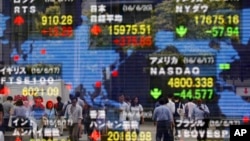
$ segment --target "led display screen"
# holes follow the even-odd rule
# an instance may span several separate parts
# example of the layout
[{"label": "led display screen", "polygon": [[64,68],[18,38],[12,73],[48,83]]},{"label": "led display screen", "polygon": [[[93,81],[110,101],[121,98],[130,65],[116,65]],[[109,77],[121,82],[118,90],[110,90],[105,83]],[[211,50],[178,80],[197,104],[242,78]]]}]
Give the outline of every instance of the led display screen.
[{"label": "led display screen", "polygon": [[[241,126],[250,124],[250,60],[250,36],[249,18],[250,14],[250,2],[246,0],[10,0],[0,0],[0,101],[4,107],[8,96],[13,98],[12,103],[18,105],[21,101],[26,109],[25,112],[12,112],[23,116],[13,116],[11,120],[4,119],[1,125],[1,110],[0,113],[0,132],[7,128],[5,140],[15,141],[24,140],[43,140],[74,141],[74,137],[68,138],[72,127],[78,127],[78,122],[71,109],[66,107],[78,97],[77,102],[80,107],[82,122],[78,132],[83,140],[87,139],[109,141],[136,141],[155,141],[158,123],[152,119],[161,100],[173,95],[173,103],[179,98],[183,104],[176,104],[174,113],[181,117],[174,117],[174,130],[168,130],[171,139],[187,141],[195,140],[200,137],[205,137],[211,141],[221,141],[233,137],[240,137],[246,134]],[[206,107],[201,107],[200,111],[205,119],[201,121],[195,120],[195,110],[185,109],[191,99],[195,103],[194,108],[200,108],[198,104],[201,100]],[[61,115],[59,119],[57,110],[61,105],[57,103],[58,96],[62,99]],[[208,128],[204,131],[199,129],[208,123]],[[136,98],[141,106],[134,104]],[[207,114],[205,109],[209,109],[209,114]],[[205,120],[209,116],[209,123]],[[171,107],[167,107],[170,112]],[[140,132],[136,130],[140,127]]]},{"label": "led display screen", "polygon": [[90,49],[106,49],[129,48],[151,48],[153,44],[153,37],[152,28],[153,30],[152,24],[148,23],[144,23],[143,20],[151,17],[154,9],[154,1],[147,1],[138,3],[132,2],[106,2],[96,1],[98,2],[90,6],[90,17],[89,17],[91,25],[90,30],[91,35],[90,44]]}]

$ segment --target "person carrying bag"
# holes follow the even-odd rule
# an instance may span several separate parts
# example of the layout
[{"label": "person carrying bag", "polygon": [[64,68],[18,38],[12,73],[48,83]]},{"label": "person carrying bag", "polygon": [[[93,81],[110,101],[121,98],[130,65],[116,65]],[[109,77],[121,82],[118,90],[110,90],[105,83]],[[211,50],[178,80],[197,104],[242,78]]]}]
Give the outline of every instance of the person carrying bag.
[{"label": "person carrying bag", "polygon": [[[209,120],[208,115],[209,117],[210,112],[206,104],[203,104],[201,99],[199,99],[198,101],[197,99],[197,104],[195,108],[194,108],[192,113],[192,117],[197,123],[201,123],[201,122],[205,124],[198,124],[196,125],[196,129],[198,134],[197,137],[197,141],[206,140],[207,138],[207,130],[209,126]],[[201,131],[204,131],[204,135],[200,135]]]}]

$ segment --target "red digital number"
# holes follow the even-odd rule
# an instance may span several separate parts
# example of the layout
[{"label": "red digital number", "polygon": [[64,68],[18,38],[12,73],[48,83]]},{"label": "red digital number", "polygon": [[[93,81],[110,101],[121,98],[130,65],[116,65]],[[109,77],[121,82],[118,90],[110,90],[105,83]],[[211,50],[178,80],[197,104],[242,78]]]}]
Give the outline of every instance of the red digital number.
[{"label": "red digital number", "polygon": [[50,35],[48,36],[53,37],[53,27],[50,27],[48,28],[49,34]]},{"label": "red digital number", "polygon": [[54,37],[58,37],[60,33],[59,34],[59,29],[56,25],[55,27],[49,27],[49,36]]},{"label": "red digital number", "polygon": [[14,101],[20,100],[25,101],[29,100],[28,99],[27,96],[19,95],[15,95],[14,97]]},{"label": "red digital number", "polygon": [[44,36],[55,37],[72,37],[73,35],[73,28],[70,26],[66,26],[58,27],[60,26],[55,26],[53,27],[45,28],[41,30],[41,34]]},{"label": "red digital number", "polygon": [[148,47],[152,46],[152,37],[150,36],[141,36],[140,39],[140,46],[143,47]]},{"label": "red digital number", "polygon": [[70,26],[64,26],[63,25],[62,30],[61,36],[64,37],[69,37],[73,36],[73,28]]},{"label": "red digital number", "polygon": [[153,42],[152,41],[152,36],[138,36],[140,37],[136,36],[124,36],[117,38],[113,40],[113,43],[118,46],[123,47],[130,46],[135,47],[139,47],[137,48],[141,47],[142,48],[147,47],[151,47]]}]

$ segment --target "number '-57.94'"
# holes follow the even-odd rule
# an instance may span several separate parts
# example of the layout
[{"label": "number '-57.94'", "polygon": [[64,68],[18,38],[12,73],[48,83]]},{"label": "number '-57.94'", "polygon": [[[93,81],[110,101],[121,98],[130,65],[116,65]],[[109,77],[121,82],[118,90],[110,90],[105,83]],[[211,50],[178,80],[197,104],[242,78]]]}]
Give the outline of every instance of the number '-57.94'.
[{"label": "number '-57.94'", "polygon": [[233,27],[229,26],[227,27],[219,26],[216,26],[212,27],[212,36],[215,37],[226,37],[239,36],[239,28],[237,27]]}]

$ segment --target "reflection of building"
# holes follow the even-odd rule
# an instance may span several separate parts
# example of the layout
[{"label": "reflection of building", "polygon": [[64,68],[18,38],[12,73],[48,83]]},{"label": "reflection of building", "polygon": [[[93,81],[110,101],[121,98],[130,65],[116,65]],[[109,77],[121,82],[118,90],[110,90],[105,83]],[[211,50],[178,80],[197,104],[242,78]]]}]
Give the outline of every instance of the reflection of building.
[{"label": "reflection of building", "polygon": [[3,50],[2,46],[2,42],[0,42],[0,63],[3,62],[3,54],[2,56],[3,52],[2,50]]},{"label": "reflection of building", "polygon": [[224,90],[230,91],[234,91],[235,89],[233,85],[231,84],[229,84],[223,81],[218,81],[217,80],[216,84],[215,88],[216,86],[216,91],[219,92],[226,91]]},{"label": "reflection of building", "polygon": [[250,79],[243,80],[239,79],[228,79],[224,81],[217,81],[216,84],[216,90],[217,92],[228,91],[235,92],[236,95],[242,97],[245,101],[250,102]]},{"label": "reflection of building", "polygon": [[[3,60],[3,56],[2,53],[3,55],[2,46],[2,42],[0,42],[0,62],[4,61]],[[0,0],[0,13],[2,13],[3,8],[2,10],[3,3],[2,5],[2,0]],[[0,29],[0,31],[1,31],[1,30]],[[0,32],[0,34],[1,34],[1,33]]]},{"label": "reflection of building", "polygon": [[90,6],[96,4],[96,0],[87,0],[83,1],[81,8],[82,6],[82,15],[83,15],[87,14],[90,10]]},{"label": "reflection of building", "polygon": [[226,82],[229,84],[231,84],[235,86],[235,89],[236,95],[244,97],[250,97],[250,79],[240,80],[241,79],[237,79],[235,80],[227,80]]},{"label": "reflection of building", "polygon": [[3,3],[2,5],[2,0],[0,0],[0,11],[2,14],[2,9]]}]

